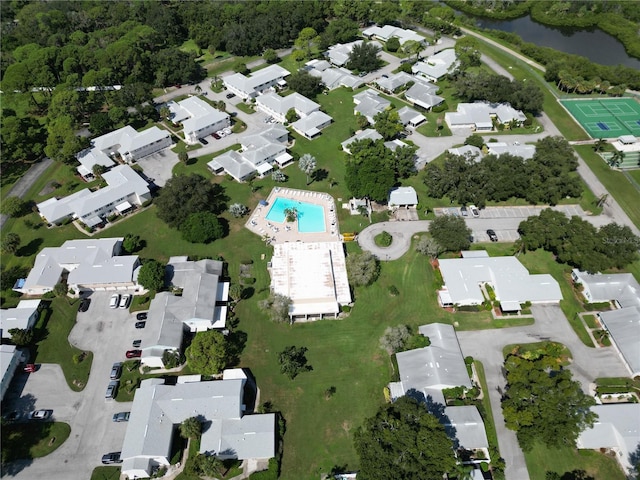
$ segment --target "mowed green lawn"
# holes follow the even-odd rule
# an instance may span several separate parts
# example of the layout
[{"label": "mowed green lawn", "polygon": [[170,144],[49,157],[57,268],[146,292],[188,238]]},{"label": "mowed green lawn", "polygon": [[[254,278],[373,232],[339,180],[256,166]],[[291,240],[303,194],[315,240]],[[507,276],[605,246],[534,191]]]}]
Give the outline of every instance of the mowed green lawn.
[{"label": "mowed green lawn", "polygon": [[[574,476],[566,478],[602,480],[625,480],[625,476],[614,458],[608,457],[596,451],[588,450],[579,450],[569,447],[560,447],[548,448],[536,443],[531,452],[525,453],[525,459],[531,480],[545,480],[547,471],[557,472],[562,478],[565,473],[573,472]],[[581,476],[577,473],[582,471],[587,475]]]}]

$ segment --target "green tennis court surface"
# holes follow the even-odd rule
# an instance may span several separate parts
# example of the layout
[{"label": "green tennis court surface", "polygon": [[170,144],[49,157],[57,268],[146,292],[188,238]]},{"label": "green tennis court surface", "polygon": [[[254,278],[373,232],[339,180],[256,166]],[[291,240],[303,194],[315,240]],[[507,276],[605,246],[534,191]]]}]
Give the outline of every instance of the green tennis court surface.
[{"label": "green tennis court surface", "polygon": [[632,98],[615,98],[611,99],[561,100],[560,102],[581,125],[592,138],[616,138],[623,135],[629,135],[640,136],[640,104]]}]

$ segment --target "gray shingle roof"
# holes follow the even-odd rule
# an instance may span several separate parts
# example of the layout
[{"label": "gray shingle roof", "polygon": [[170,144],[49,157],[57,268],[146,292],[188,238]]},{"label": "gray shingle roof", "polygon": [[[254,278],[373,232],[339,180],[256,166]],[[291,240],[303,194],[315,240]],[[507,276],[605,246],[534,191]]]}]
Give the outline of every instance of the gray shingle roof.
[{"label": "gray shingle roof", "polygon": [[484,422],[476,406],[454,406],[444,408],[445,421],[444,422],[446,431],[454,440],[454,446],[469,450],[485,448],[489,448]]},{"label": "gray shingle roof", "polygon": [[416,205],[418,202],[417,194],[414,188],[409,186],[410,187],[396,187],[391,190],[389,194],[389,199],[388,201],[389,205]]},{"label": "gray shingle roof", "polygon": [[430,56],[426,61],[419,61],[412,66],[412,72],[415,74],[421,74],[429,78],[438,80],[449,72],[457,61],[457,56],[454,49],[452,48],[443,50],[434,55]]}]

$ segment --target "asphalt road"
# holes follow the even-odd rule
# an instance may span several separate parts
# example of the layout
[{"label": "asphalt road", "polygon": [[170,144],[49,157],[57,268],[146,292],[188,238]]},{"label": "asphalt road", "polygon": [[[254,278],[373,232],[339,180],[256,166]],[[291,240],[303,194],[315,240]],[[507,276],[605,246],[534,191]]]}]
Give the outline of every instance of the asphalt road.
[{"label": "asphalt road", "polygon": [[135,317],[126,310],[110,309],[107,302],[112,292],[96,292],[91,295],[92,302],[88,312],[78,314],[77,321],[69,337],[69,342],[79,348],[92,351],[94,355],[91,371],[87,384],[82,392],[74,392],[69,389],[59,365],[43,364],[38,371],[13,383],[3,407],[20,411],[31,409],[53,409],[55,420],[71,424],[71,436],[59,449],[47,456],[29,461],[15,462],[7,468],[14,479],[34,480],[38,478],[50,480],[85,480],[90,478],[92,470],[101,463],[101,458],[104,453],[121,450],[127,423],[113,423],[112,418],[114,413],[130,410],[130,404],[104,399],[113,362],[124,361],[125,350],[131,349],[131,341],[140,334],[134,329]]},{"label": "asphalt road", "polygon": [[529,476],[521,449],[518,444],[515,433],[505,427],[501,406],[501,396],[507,383],[501,371],[504,359],[502,351],[503,347],[510,344],[527,343],[549,340],[560,342],[569,348],[573,357],[573,363],[569,366],[575,379],[580,381],[584,392],[588,393],[590,384],[598,377],[628,376],[629,373],[612,347],[594,349],[587,347],[582,343],[570,326],[560,307],[556,305],[533,305],[532,312],[536,322],[532,326],[476,331],[458,331],[457,335],[464,356],[472,356],[483,363],[486,377],[491,406],[496,428],[500,452],[506,463],[505,475],[508,480],[528,480]]},{"label": "asphalt road", "polygon": [[[44,158],[43,160],[31,166],[27,172],[16,182],[10,190],[7,196],[15,196],[22,198],[33,185],[36,181],[53,162],[50,158]],[[0,213],[0,229],[3,227],[9,216]]]}]

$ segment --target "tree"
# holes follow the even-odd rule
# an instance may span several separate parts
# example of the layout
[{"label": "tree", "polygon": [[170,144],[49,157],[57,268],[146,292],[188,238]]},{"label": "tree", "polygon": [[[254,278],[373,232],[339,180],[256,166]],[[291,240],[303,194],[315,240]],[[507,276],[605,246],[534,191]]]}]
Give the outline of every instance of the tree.
[{"label": "tree", "polygon": [[239,203],[235,203],[229,206],[229,213],[235,218],[240,218],[247,214],[250,210],[244,205]]},{"label": "tree", "polygon": [[310,176],[316,168],[316,158],[307,153],[300,158],[298,163],[300,170],[306,174],[307,178],[307,186],[310,182]]},{"label": "tree", "polygon": [[67,297],[69,290],[68,286],[66,283],[62,282],[57,282],[59,283],[56,283],[52,291],[55,296],[59,298],[63,298]]},{"label": "tree", "polygon": [[259,307],[263,310],[267,311],[271,320],[280,323],[287,321],[291,321],[289,314],[289,310],[292,303],[291,298],[280,294],[275,293],[270,295],[268,298],[259,302]]},{"label": "tree", "polygon": [[28,345],[32,342],[34,337],[34,333],[32,329],[27,329],[14,328],[7,330],[11,336],[11,342],[17,346],[24,346]]},{"label": "tree", "polygon": [[103,165],[97,163],[93,165],[92,170],[92,174],[97,178],[102,178],[102,176],[107,170],[107,168]]},{"label": "tree", "polygon": [[162,120],[170,120],[171,116],[171,112],[168,106],[164,105],[159,109],[159,114]]},{"label": "tree", "polygon": [[165,283],[165,265],[155,260],[150,260],[143,263],[142,267],[140,268],[137,281],[141,285],[146,289],[157,292],[163,288]]},{"label": "tree", "polygon": [[224,237],[226,230],[214,213],[206,212],[198,212],[190,214],[180,226],[180,230],[184,239],[192,243],[207,243]]},{"label": "tree", "polygon": [[408,341],[411,337],[411,331],[407,325],[399,325],[395,327],[387,327],[383,335],[379,341],[381,349],[384,349],[390,356],[399,351],[402,351]]},{"label": "tree", "polygon": [[567,445],[575,448],[576,441],[580,433],[593,424],[597,416],[589,409],[596,403],[593,398],[584,394],[579,383],[572,379],[571,370],[559,367],[555,358],[543,355],[536,359],[528,359],[515,355],[509,355],[506,359],[504,365],[507,381],[507,386],[502,398],[502,407],[507,428],[515,430],[520,446],[525,452],[530,451],[537,440],[549,447],[557,447]]},{"label": "tree", "polygon": [[191,417],[186,419],[181,423],[179,427],[181,436],[186,439],[194,439],[198,438],[201,434],[202,430],[202,424],[197,417]]},{"label": "tree", "polygon": [[362,130],[368,127],[369,126],[369,122],[366,116],[361,114],[358,112],[356,115],[356,123],[358,127],[358,129]]},{"label": "tree", "polygon": [[420,59],[419,58],[420,52],[426,48],[424,44],[420,42],[413,40],[408,40],[402,47],[404,52],[411,56],[411,55],[416,54],[416,60]]},{"label": "tree", "polygon": [[362,42],[364,43],[354,45],[354,46],[349,56],[349,59],[346,65],[348,69],[355,70],[359,72],[370,72],[379,68],[380,62],[378,55],[380,48],[373,43]]},{"label": "tree", "polygon": [[186,351],[186,358],[191,371],[197,373],[204,375],[215,375],[221,372],[227,365],[230,355],[230,349],[225,337],[222,333],[216,330],[209,330],[197,333],[191,344]]},{"label": "tree", "polygon": [[173,176],[168,182],[154,201],[156,205],[158,217],[172,227],[177,229],[192,213],[204,212],[219,213],[224,210],[226,199],[223,187],[212,183],[199,174]]},{"label": "tree", "polygon": [[272,172],[271,177],[273,181],[281,183],[286,182],[287,178],[287,176],[280,170],[276,170]]},{"label": "tree", "polygon": [[410,480],[442,480],[445,473],[454,470],[456,462],[451,441],[442,425],[435,416],[430,413],[425,406],[409,396],[404,396],[390,404],[383,405],[374,416],[366,419],[363,425],[357,429],[354,435],[354,445],[360,459],[360,469],[358,476],[365,480],[384,480],[392,478],[400,478]]},{"label": "tree", "polygon": [[433,259],[437,258],[443,251],[442,247],[441,247],[436,240],[429,236],[421,236],[416,246],[416,251]]},{"label": "tree", "polygon": [[186,151],[182,151],[178,153],[178,157],[179,161],[183,163],[187,163],[189,159],[188,153]]},{"label": "tree", "polygon": [[131,234],[126,234],[123,240],[122,247],[127,253],[131,254],[139,250],[143,247],[143,242],[139,235]]},{"label": "tree", "polygon": [[237,283],[233,283],[229,288],[229,295],[235,303],[238,303],[242,298],[244,291],[244,289],[242,285]]},{"label": "tree", "polygon": [[16,196],[9,196],[1,202],[0,212],[11,217],[18,217],[22,216],[25,212],[26,208],[26,203],[20,198]]},{"label": "tree", "polygon": [[113,124],[107,112],[98,112],[93,114],[92,114],[89,121],[90,125],[91,132],[96,135],[100,135],[110,131],[113,129]]},{"label": "tree", "polygon": [[312,99],[322,91],[322,84],[319,78],[311,75],[305,70],[300,70],[293,73],[287,77],[287,83],[291,89],[308,98]]},{"label": "tree", "polygon": [[615,168],[619,167],[623,162],[625,158],[625,153],[621,151],[617,150],[608,158],[607,162],[610,167]]},{"label": "tree", "polygon": [[27,268],[14,266],[7,269],[2,268],[0,271],[0,290],[8,290],[14,287],[18,279],[24,278],[28,275],[29,271]]},{"label": "tree", "polygon": [[351,254],[347,256],[346,263],[348,277],[351,284],[358,286],[364,286],[369,285],[375,281],[378,277],[380,272],[380,267],[379,262],[375,256],[369,252],[364,252],[357,254]]},{"label": "tree", "polygon": [[299,116],[294,108],[290,108],[287,112],[285,118],[286,122],[291,123],[295,122],[295,121],[299,120]]},{"label": "tree", "polygon": [[601,138],[594,143],[594,144],[593,148],[595,152],[599,152],[602,151],[607,142],[605,139]]},{"label": "tree", "polygon": [[465,139],[464,144],[474,146],[478,148],[482,148],[485,144],[484,139],[481,135],[477,134],[474,133]]},{"label": "tree", "polygon": [[285,218],[287,222],[295,222],[298,218],[298,212],[296,208],[294,207],[290,207],[292,208],[285,208],[284,210]]},{"label": "tree", "polygon": [[233,67],[234,72],[246,75],[249,73],[249,69],[247,67],[246,63],[242,62],[237,62]]},{"label": "tree", "polygon": [[279,58],[275,50],[273,49],[266,49],[263,54],[263,58],[265,62],[269,64],[273,64],[277,62]]},{"label": "tree", "polygon": [[311,47],[313,43],[318,41],[318,35],[315,29],[308,27],[304,27],[300,32],[297,39],[295,41],[295,45],[298,47],[303,48],[308,59],[311,55]]},{"label": "tree", "polygon": [[471,229],[468,228],[463,218],[450,215],[443,215],[435,218],[429,225],[429,232],[433,238],[444,250],[453,252],[468,249],[470,244]]},{"label": "tree", "polygon": [[292,380],[299,374],[308,371],[312,371],[313,367],[307,363],[307,359],[305,355],[308,350],[306,347],[287,346],[283,351],[279,353],[278,360],[280,365],[281,373],[285,374]]},{"label": "tree", "polygon": [[2,241],[0,245],[0,249],[3,253],[10,254],[16,254],[20,246],[21,240],[20,236],[17,233],[9,232]]},{"label": "tree", "polygon": [[398,38],[396,37],[392,37],[386,42],[385,46],[388,52],[397,52],[400,48],[400,42]]},{"label": "tree", "polygon": [[393,110],[386,110],[376,114],[374,117],[374,129],[387,141],[394,139],[404,128],[400,121],[397,111]]},{"label": "tree", "polygon": [[46,128],[35,117],[31,116],[18,117],[6,108],[3,111],[3,120],[0,126],[0,151],[2,151],[2,158],[1,160],[3,164],[37,160],[43,156],[46,136]]}]

